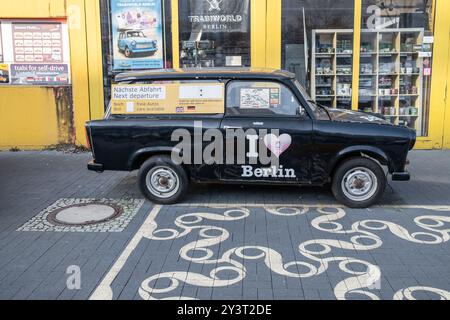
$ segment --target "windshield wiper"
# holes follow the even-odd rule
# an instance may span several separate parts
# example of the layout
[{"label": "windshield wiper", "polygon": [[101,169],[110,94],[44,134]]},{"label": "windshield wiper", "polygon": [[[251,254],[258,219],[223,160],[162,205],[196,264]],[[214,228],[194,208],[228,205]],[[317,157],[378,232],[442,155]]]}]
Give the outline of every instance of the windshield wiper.
[{"label": "windshield wiper", "polygon": [[325,111],[330,120],[332,120],[331,114],[330,113],[327,107],[324,106],[318,103],[314,100],[311,99],[307,101],[311,103],[312,103],[319,108]]}]

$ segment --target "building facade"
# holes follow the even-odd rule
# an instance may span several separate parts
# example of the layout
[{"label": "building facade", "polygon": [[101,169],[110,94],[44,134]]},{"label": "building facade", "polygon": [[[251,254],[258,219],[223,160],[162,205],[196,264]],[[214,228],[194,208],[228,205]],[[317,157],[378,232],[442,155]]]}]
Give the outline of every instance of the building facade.
[{"label": "building facade", "polygon": [[329,107],[380,113],[393,123],[414,128],[418,135],[417,149],[435,149],[450,148],[450,10],[450,1],[445,0],[140,0],[19,0],[2,5],[0,15],[0,150],[16,149],[40,149],[60,144],[85,145],[84,123],[88,120],[101,118],[109,101],[110,87],[116,74],[132,70],[171,68],[224,68],[247,67],[278,68],[292,71],[315,100]]}]

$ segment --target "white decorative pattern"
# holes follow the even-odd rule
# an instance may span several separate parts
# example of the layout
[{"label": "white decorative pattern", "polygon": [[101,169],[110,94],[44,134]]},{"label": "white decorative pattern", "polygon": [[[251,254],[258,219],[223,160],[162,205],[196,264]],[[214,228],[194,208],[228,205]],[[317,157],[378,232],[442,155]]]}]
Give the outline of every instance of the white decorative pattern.
[{"label": "white decorative pattern", "polygon": [[[355,222],[347,229],[338,221],[346,217],[344,208],[328,208],[320,207],[315,210],[309,207],[282,207],[280,208],[266,208],[267,213],[287,218],[304,215],[312,212],[321,214],[310,222],[315,229],[331,234],[348,235],[349,240],[325,239],[315,239],[302,242],[298,246],[298,251],[304,259],[300,261],[284,261],[282,254],[271,248],[260,246],[243,246],[229,249],[220,257],[215,257],[215,252],[212,247],[217,246],[229,239],[230,233],[224,228],[204,224],[205,220],[228,222],[246,219],[250,214],[249,209],[243,208],[228,210],[222,214],[201,212],[182,215],[175,220],[175,225],[180,229],[159,229],[146,236],[149,240],[172,240],[182,238],[194,231],[198,231],[199,239],[182,247],[179,252],[181,258],[189,262],[214,267],[208,275],[192,272],[181,271],[167,272],[154,275],[144,280],[139,289],[139,295],[146,300],[157,299],[159,295],[167,295],[179,288],[181,283],[201,287],[224,287],[239,283],[247,276],[247,269],[242,262],[248,260],[262,260],[266,267],[276,274],[292,278],[308,278],[324,274],[335,262],[340,270],[350,276],[334,286],[334,296],[340,300],[346,300],[349,294],[374,299],[379,299],[378,295],[371,291],[374,284],[381,280],[381,270],[371,263],[363,260],[345,256],[335,256],[334,249],[354,251],[367,251],[379,248],[383,245],[382,239],[374,232],[387,230],[400,239],[411,243],[427,245],[441,244],[449,240],[450,229],[445,229],[445,223],[450,223],[450,217],[442,216],[420,216],[414,219],[416,226],[427,231],[411,233],[405,228],[393,222],[381,220],[363,220]],[[450,299],[450,293],[444,290],[427,287],[410,287],[399,291],[394,295],[393,299],[414,299],[413,292],[424,291],[435,293],[442,299]],[[174,295],[163,299],[192,299],[192,297],[182,297]],[[161,289],[161,283],[167,284],[167,279],[171,282]],[[227,277],[220,276],[225,272]]]}]

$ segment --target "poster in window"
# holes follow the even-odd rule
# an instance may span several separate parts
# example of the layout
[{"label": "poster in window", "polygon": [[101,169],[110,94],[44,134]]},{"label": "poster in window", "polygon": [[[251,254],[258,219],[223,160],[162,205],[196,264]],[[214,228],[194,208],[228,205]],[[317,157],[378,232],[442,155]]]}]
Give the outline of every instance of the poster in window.
[{"label": "poster in window", "polygon": [[249,0],[190,0],[190,15],[187,17],[191,26],[191,30],[195,30],[199,32],[206,33],[238,32],[245,33],[249,31]]},{"label": "poster in window", "polygon": [[114,60],[113,62],[114,70],[157,69],[164,67],[164,61],[163,25],[162,4],[162,0],[148,0],[144,1],[130,0],[111,0],[113,55]]}]

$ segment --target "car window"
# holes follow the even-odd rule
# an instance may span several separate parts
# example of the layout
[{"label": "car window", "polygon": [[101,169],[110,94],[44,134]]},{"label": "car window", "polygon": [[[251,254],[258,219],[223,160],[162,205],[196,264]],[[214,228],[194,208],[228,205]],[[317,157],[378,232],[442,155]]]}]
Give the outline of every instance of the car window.
[{"label": "car window", "polygon": [[227,99],[226,103],[227,109],[227,115],[258,116],[292,116],[303,115],[304,111],[296,97],[289,88],[282,84],[277,82],[249,81],[232,81],[227,88]]}]

